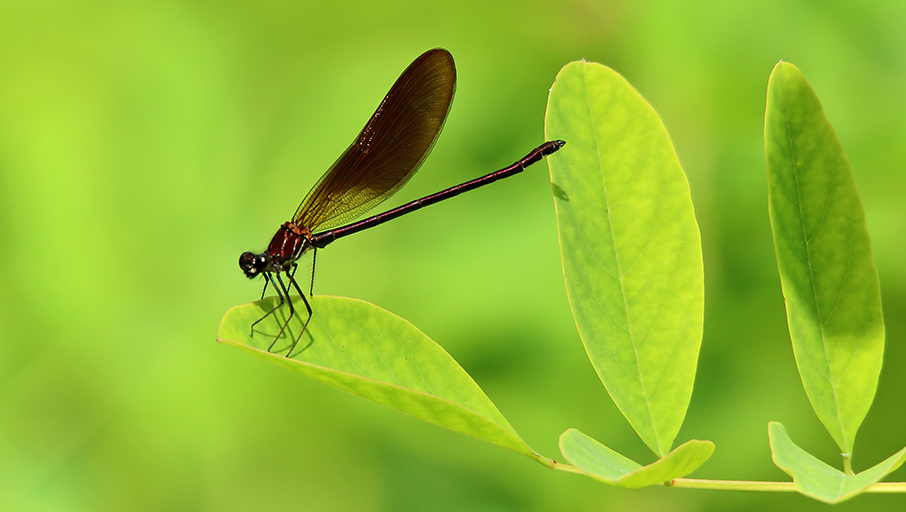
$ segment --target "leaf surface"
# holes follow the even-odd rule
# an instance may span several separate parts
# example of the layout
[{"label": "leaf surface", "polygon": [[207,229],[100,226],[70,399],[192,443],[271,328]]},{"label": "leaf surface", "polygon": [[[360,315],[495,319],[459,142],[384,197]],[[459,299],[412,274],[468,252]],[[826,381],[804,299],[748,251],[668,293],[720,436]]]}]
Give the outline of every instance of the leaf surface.
[{"label": "leaf surface", "polygon": [[819,418],[844,453],[851,454],[855,436],[873,400],[882,363],[885,336],[878,276],[873,261],[863,209],[849,164],[817,97],[799,70],[790,63],[780,62],[775,67],[769,80],[765,121],[765,149],[768,173],[770,217],[792,344],[799,372],[807,395]]},{"label": "leaf surface", "polygon": [[802,494],[827,503],[836,503],[853,497],[901,466],[906,459],[906,447],[870,469],[854,475],[844,473],[819,460],[792,442],[784,426],[778,422],[769,422],[769,435],[772,457],[776,465],[793,478],[796,489]]},{"label": "leaf surface", "polygon": [[625,457],[576,429],[569,429],[560,436],[561,453],[572,464],[591,477],[613,485],[628,488],[638,488],[665,482],[688,475],[704,463],[714,451],[714,444],[708,441],[691,440],[681,445],[664,457],[649,465],[643,466]]},{"label": "leaf surface", "polygon": [[582,340],[590,360],[611,397],[641,438],[661,458],[668,453],[682,423],[691,397],[702,334],[704,298],[701,244],[688,184],[664,125],[651,107],[621,75],[597,63],[573,62],[561,69],[551,91],[546,118],[546,138],[567,140],[567,147],[548,158],[553,186],[564,276],[570,305]]},{"label": "leaf surface", "polygon": [[[278,320],[266,319],[257,326],[254,336],[249,335],[250,325],[275,306],[277,299],[273,298],[231,308],[223,318],[217,340],[238,348],[327,384],[425,420],[502,446],[536,459],[543,458],[528,447],[477,384],[446,351],[407,321],[375,305],[359,300],[340,297],[316,296],[308,299],[315,314],[290,358],[284,357],[292,336],[297,336],[303,324],[297,315],[290,324],[289,334],[278,340],[272,354],[266,351],[279,329]],[[282,324],[289,309],[284,307],[274,315]],[[296,299],[296,310],[306,311],[300,299]]]}]

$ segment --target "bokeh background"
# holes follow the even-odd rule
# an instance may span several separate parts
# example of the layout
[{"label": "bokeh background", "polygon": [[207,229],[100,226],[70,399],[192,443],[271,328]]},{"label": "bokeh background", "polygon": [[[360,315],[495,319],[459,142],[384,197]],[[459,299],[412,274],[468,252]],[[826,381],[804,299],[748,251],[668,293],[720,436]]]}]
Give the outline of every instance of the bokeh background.
[{"label": "bokeh background", "polygon": [[[679,440],[711,439],[718,449],[694,477],[786,480],[771,462],[766,422],[782,420],[797,444],[837,465],[837,449],[812,412],[795,371],[769,227],[762,127],[767,76],[780,58],[798,65],[819,95],[850,159],[866,212],[882,287],[888,343],[879,391],[857,439],[854,467],[864,470],[906,445],[906,347],[906,172],[906,5],[901,2],[723,1],[289,1],[0,1],[0,394],[0,511],[495,510],[819,510],[825,506],[796,495],[657,489],[628,491],[548,470],[513,452],[422,422],[305,378],[214,342],[220,318],[230,306],[257,299],[262,283],[247,281],[236,264],[242,250],[261,250],[311,186],[354,137],[399,73],[420,53],[438,45],[452,51],[459,69],[458,92],[443,135],[422,171],[386,207],[398,204],[507,165],[541,142],[547,91],[560,67],[576,59],[602,62],[626,76],[662,116],[690,181],[703,240],[707,295],[704,336],[695,391]],[[558,459],[557,437],[574,426],[642,463],[655,460],[614,407],[583,353],[564,292],[549,178],[542,163],[522,175],[338,242],[320,254],[315,292],[368,299],[412,322],[447,349],[479,383],[532,447]],[[840,506],[836,510],[904,510],[906,496],[869,495]]]}]

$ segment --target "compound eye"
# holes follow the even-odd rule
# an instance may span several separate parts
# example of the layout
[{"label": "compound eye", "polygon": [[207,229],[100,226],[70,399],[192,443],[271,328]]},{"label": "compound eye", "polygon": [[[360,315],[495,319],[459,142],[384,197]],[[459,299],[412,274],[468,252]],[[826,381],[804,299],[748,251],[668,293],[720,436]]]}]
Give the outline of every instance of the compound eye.
[{"label": "compound eye", "polygon": [[268,267],[268,260],[266,254],[256,254],[249,252],[244,252],[239,259],[239,267],[243,270],[247,277],[252,278],[258,275],[260,272]]},{"label": "compound eye", "polygon": [[254,265],[256,257],[253,253],[249,252],[244,252],[239,259],[239,266],[244,269],[248,268]]}]

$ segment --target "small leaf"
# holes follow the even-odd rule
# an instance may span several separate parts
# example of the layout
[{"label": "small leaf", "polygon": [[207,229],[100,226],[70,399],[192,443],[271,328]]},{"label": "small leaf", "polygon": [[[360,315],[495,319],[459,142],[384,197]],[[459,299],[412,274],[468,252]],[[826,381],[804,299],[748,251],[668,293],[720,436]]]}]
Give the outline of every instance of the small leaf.
[{"label": "small leaf", "polygon": [[553,185],[563,267],[569,302],[582,340],[590,360],[615,403],[646,444],[659,456],[667,455],[682,423],[691,397],[703,327],[704,288],[701,243],[687,181],[665,128],[652,108],[622,76],[597,63],[572,62],[561,70],[551,90],[546,119],[546,137],[567,140],[567,147],[548,159]]},{"label": "small leaf", "polygon": [[774,463],[793,478],[796,489],[802,494],[827,503],[836,503],[853,497],[898,468],[906,461],[906,447],[872,468],[855,475],[846,474],[828,465],[809,454],[792,442],[784,426],[778,422],[769,422],[770,446]]},{"label": "small leaf", "polygon": [[[316,296],[308,299],[314,312],[308,327],[291,358],[284,357],[292,336],[297,336],[303,324],[298,317],[290,323],[291,333],[278,341],[274,349],[284,352],[280,354],[265,351],[279,329],[278,320],[267,319],[257,326],[255,336],[249,337],[250,326],[276,305],[276,299],[272,298],[231,308],[222,319],[217,341],[231,345],[330,385],[425,420],[502,446],[536,459],[541,458],[525,444],[503,416],[473,380],[444,349],[406,321],[372,304],[360,300],[338,297]],[[275,314],[283,322],[289,309],[284,307]],[[306,311],[300,299],[296,299],[296,310]]]},{"label": "small leaf", "polygon": [[569,462],[590,476],[607,483],[626,488],[639,488],[673,480],[688,475],[704,463],[713,454],[714,444],[708,441],[691,440],[679,446],[665,457],[647,466],[642,466],[616,452],[576,429],[569,429],[560,436],[560,448],[563,455]]},{"label": "small leaf", "polygon": [[883,357],[884,331],[878,275],[873,262],[863,209],[849,164],[815,93],[795,66],[782,62],[776,65],[769,80],[765,122],[765,148],[768,172],[770,217],[792,344],[798,368],[807,396],[821,421],[845,454],[851,453],[855,436],[873,400]]}]

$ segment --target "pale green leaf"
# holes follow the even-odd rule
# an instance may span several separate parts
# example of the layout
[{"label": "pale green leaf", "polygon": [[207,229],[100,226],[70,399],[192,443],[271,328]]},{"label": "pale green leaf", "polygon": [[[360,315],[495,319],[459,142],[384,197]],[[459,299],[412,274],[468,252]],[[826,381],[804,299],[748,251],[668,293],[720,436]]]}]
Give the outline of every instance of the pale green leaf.
[{"label": "pale green leaf", "polygon": [[775,66],[769,81],[765,121],[765,148],[768,172],[770,217],[793,349],[805,391],[818,416],[844,453],[851,453],[855,436],[873,400],[882,363],[884,332],[878,276],[873,261],[863,210],[849,164],[815,93],[795,66],[782,62]]},{"label": "pale green leaf", "polygon": [[[433,423],[500,445],[538,460],[539,456],[528,447],[481,389],[447,352],[411,324],[395,315],[372,304],[360,300],[338,297],[316,296],[308,299],[315,314],[290,359],[284,356],[291,339],[284,335],[273,348],[281,353],[265,352],[279,330],[278,319],[267,319],[257,326],[254,336],[249,336],[249,326],[276,305],[273,298],[231,308],[224,317],[219,330],[218,341],[231,345],[330,385]],[[297,336],[302,325],[298,317],[291,322],[290,336]],[[288,310],[285,306],[276,315],[282,323]],[[297,310],[306,311],[300,299],[295,300]]]},{"label": "pale green leaf", "polygon": [[704,294],[701,244],[688,184],[665,128],[654,110],[622,76],[598,63],[573,62],[562,68],[552,88],[546,118],[546,138],[566,140],[568,146],[549,158],[565,280],[571,308],[589,358],[613,400],[645,443],[661,458],[668,453],[684,419],[692,391],[702,333]]},{"label": "pale green leaf", "polygon": [[835,503],[853,497],[901,466],[906,459],[906,447],[870,469],[854,475],[844,473],[819,460],[793,443],[783,425],[778,422],[769,422],[769,435],[772,457],[776,465],[792,477],[796,488],[800,493],[815,499],[829,503]]},{"label": "pale green leaf", "polygon": [[569,429],[560,436],[560,448],[563,455],[569,462],[591,477],[613,485],[628,488],[638,488],[665,482],[688,475],[704,463],[714,451],[714,444],[708,441],[691,440],[681,445],[664,457],[649,465],[643,466],[625,457],[576,429]]}]

